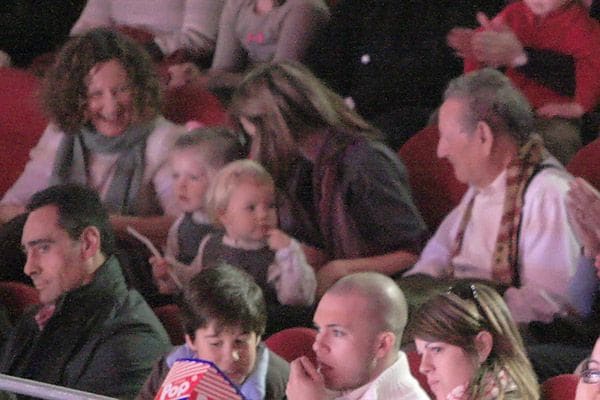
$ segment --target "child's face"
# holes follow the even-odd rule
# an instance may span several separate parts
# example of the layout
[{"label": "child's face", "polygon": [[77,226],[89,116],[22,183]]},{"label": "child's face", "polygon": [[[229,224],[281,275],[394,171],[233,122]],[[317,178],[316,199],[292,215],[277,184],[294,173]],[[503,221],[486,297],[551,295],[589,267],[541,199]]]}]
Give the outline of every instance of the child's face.
[{"label": "child's face", "polygon": [[567,3],[572,0],[524,0],[527,6],[534,14],[538,16],[543,17],[553,11],[558,9]]},{"label": "child's face", "polygon": [[198,358],[210,361],[214,363],[236,384],[241,385],[253,370],[256,362],[257,348],[261,338],[254,332],[243,332],[240,327],[226,327],[218,329],[216,322],[212,321],[206,327],[197,329],[193,340],[186,334],[186,344],[197,354]]},{"label": "child's face", "polygon": [[265,185],[258,185],[253,182],[243,182],[232,190],[227,207],[221,214],[219,218],[224,227],[229,237],[243,244],[247,244],[252,245],[266,240],[267,233],[272,229],[277,227],[277,214],[275,202],[275,196],[273,187]]},{"label": "child's face", "polygon": [[176,150],[171,154],[170,163],[174,185],[174,192],[180,208],[185,212],[192,212],[204,209],[204,203],[205,195],[211,180],[215,172],[202,158],[201,153],[195,149],[191,148],[190,149]]}]

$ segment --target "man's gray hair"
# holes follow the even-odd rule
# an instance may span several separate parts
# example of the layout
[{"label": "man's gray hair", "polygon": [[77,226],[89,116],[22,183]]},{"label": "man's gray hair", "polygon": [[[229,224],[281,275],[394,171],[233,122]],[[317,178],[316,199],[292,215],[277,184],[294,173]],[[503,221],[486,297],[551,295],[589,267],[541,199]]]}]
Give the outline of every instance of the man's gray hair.
[{"label": "man's gray hair", "polygon": [[368,302],[368,306],[371,312],[372,324],[379,324],[381,331],[388,331],[393,332],[396,336],[396,346],[399,347],[403,333],[407,323],[408,313],[407,303],[404,295],[396,283],[389,277],[379,273],[373,272],[361,272],[345,276],[336,282],[325,294],[340,295],[355,294],[365,298]]},{"label": "man's gray hair", "polygon": [[450,82],[444,94],[444,100],[452,98],[464,99],[468,108],[463,121],[463,126],[468,129],[473,130],[479,121],[486,122],[490,127],[494,135],[506,134],[514,138],[520,146],[524,144],[529,138],[534,128],[534,115],[530,104],[520,91],[512,85],[508,77],[494,69],[487,68],[461,75]]}]

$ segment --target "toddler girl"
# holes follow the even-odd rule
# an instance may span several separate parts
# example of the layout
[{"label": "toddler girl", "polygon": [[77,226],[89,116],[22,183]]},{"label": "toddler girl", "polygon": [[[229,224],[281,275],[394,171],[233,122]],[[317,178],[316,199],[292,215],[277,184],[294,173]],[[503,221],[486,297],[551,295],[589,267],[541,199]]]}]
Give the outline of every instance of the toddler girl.
[{"label": "toddler girl", "polygon": [[275,201],[275,189],[272,177],[261,165],[251,160],[237,160],[224,167],[217,175],[207,194],[207,210],[213,222],[225,229],[223,234],[207,234],[200,245],[199,256],[203,267],[210,267],[225,262],[241,268],[252,275],[264,292],[268,307],[272,305],[311,305],[314,300],[316,281],[313,269],[307,262],[298,242],[277,228],[278,223]]}]

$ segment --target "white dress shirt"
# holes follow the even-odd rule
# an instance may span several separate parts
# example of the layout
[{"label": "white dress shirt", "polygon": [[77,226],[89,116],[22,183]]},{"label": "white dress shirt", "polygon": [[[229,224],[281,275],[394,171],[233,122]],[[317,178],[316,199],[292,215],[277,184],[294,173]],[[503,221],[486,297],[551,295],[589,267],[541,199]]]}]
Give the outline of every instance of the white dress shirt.
[{"label": "white dress shirt", "polygon": [[429,398],[416,379],[411,374],[406,354],[400,350],[397,361],[391,366],[380,374],[377,378],[365,385],[350,392],[344,393],[340,396],[335,398],[335,400],[415,400],[427,400]]},{"label": "white dress shirt", "polygon": [[[516,322],[527,322],[537,320],[549,322],[555,314],[564,314],[572,307],[582,314],[588,313],[595,285],[584,285],[577,281],[576,274],[581,257],[581,248],[568,221],[564,199],[568,190],[568,182],[573,178],[552,158],[549,162],[555,166],[543,169],[533,178],[526,191],[522,214],[519,242],[519,272],[521,287],[510,287],[505,293],[504,298]],[[448,276],[450,262],[454,267],[454,277],[492,279],[492,260],[503,210],[506,185],[506,171],[503,171],[490,185],[482,189],[470,187],[458,206],[446,217],[423,251],[419,260],[405,275],[422,273],[437,277]],[[460,253],[451,259],[456,235],[467,205],[475,195],[471,218],[465,229],[463,244]],[[584,292],[575,292],[572,287],[585,288]],[[581,279],[589,279],[589,274],[580,274]],[[581,268],[589,270],[589,265],[582,264]]]}]

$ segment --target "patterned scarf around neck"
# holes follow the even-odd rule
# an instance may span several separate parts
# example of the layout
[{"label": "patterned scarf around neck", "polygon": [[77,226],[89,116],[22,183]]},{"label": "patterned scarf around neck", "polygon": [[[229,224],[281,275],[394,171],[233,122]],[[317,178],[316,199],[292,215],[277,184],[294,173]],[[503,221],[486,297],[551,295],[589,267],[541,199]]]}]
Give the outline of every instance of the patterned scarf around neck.
[{"label": "patterned scarf around neck", "polygon": [[[506,188],[502,215],[494,252],[492,256],[492,280],[510,286],[519,286],[518,271],[518,249],[519,231],[522,215],[522,210],[524,202],[524,194],[529,183],[543,162],[549,155],[544,146],[542,138],[538,135],[534,135],[519,149],[518,156],[509,163],[506,173]],[[452,258],[460,254],[464,238],[464,234],[467,226],[470,221],[475,195],[468,204],[459,226],[455,240],[455,245]],[[449,273],[453,274],[454,269],[451,265]]]},{"label": "patterned scarf around neck", "polygon": [[[516,392],[518,389],[516,385],[509,375],[502,369],[497,375],[496,379],[493,379],[489,374],[481,379],[481,384],[483,388],[483,392],[481,394],[476,400],[492,400],[497,399],[501,392],[506,394],[507,393]],[[469,395],[468,385],[467,384],[461,385],[455,388],[446,396],[446,400],[474,400]]]},{"label": "patterned scarf around neck", "polygon": [[144,171],[144,156],[147,138],[154,128],[154,122],[144,124],[132,126],[119,136],[113,137],[107,137],[92,129],[85,127],[77,135],[65,134],[59,146],[56,156],[50,181],[51,185],[66,183],[88,184],[89,164],[89,153],[119,154],[110,186],[103,202],[110,212],[128,215],[136,214],[136,200],[141,187]]}]

